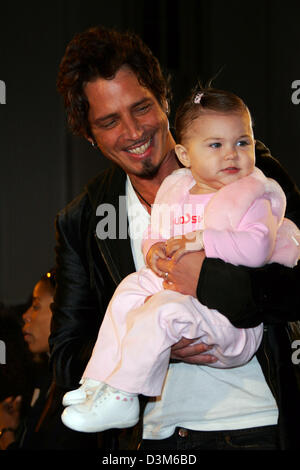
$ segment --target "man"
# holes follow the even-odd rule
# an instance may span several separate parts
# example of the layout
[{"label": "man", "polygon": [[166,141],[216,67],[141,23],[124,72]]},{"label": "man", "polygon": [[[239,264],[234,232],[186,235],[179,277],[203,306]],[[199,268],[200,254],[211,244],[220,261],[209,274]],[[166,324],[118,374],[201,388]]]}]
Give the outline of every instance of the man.
[{"label": "man", "polygon": [[[157,191],[164,178],[178,167],[173,148],[175,143],[168,126],[168,88],[156,59],[138,37],[100,28],[94,28],[75,37],[68,47],[60,67],[58,89],[64,97],[70,126],[73,132],[86,138],[116,165],[96,178],[77,199],[57,216],[57,290],[53,307],[52,333],[50,337],[51,359],[57,384],[66,390],[76,388],[89,358],[107,305],[118,283],[127,275],[140,267],[140,240],[137,236],[114,238],[98,237],[97,225],[100,219],[96,215],[97,208],[110,203],[116,211],[116,234],[120,231],[120,196],[125,196],[128,210],[138,201],[146,207],[143,214],[145,227]],[[161,399],[146,405],[143,448],[161,447],[168,449],[216,448],[216,439],[220,448],[238,448],[251,445],[255,448],[276,448],[279,437],[281,448],[291,448],[299,443],[293,432],[300,416],[299,401],[296,397],[296,383],[285,333],[286,322],[299,319],[294,287],[300,271],[289,269],[288,276],[294,281],[293,288],[285,284],[286,292],[295,299],[289,308],[281,302],[278,311],[270,311],[263,298],[267,290],[271,303],[273,293],[268,280],[275,282],[286,275],[285,268],[276,265],[257,270],[231,266],[218,260],[205,259],[202,253],[184,256],[176,265],[171,260],[160,264],[160,269],[167,275],[164,283],[165,287],[199,297],[200,301],[227,314],[232,323],[239,327],[248,327],[266,320],[279,324],[267,330],[266,338],[258,354],[264,375],[256,358],[250,364],[229,372],[227,376],[210,375],[210,368],[192,364],[207,364],[214,360],[204,344],[190,346],[184,338],[172,350],[173,359]],[[287,216],[300,225],[295,216],[299,207],[299,194],[279,165],[261,143],[257,145],[257,164],[267,175],[276,179],[287,193],[288,203]],[[288,415],[282,412],[280,384],[274,378],[276,362],[274,358],[281,350],[285,356],[285,371],[291,396],[285,398],[294,403],[294,410]],[[248,374],[252,374],[253,381],[249,391]],[[241,383],[239,374],[244,374],[245,383]],[[256,283],[257,291],[253,292],[251,283]],[[136,235],[131,225],[131,234]],[[208,393],[204,394],[204,384]]]}]

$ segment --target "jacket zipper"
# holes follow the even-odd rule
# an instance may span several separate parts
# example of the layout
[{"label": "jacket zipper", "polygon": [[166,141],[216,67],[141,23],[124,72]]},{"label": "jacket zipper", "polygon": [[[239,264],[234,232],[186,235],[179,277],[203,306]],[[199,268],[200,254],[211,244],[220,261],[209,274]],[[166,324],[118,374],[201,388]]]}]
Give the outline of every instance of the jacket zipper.
[{"label": "jacket zipper", "polygon": [[[266,348],[266,337],[264,340],[264,344],[263,349],[267,364],[267,370],[268,370],[267,374],[269,381],[269,385],[273,395],[277,402],[277,397],[278,399],[271,375],[271,368],[270,361]],[[265,325],[264,328],[264,332],[267,332],[268,329]]]},{"label": "jacket zipper", "polygon": [[96,232],[94,232],[94,236],[99,249],[103,258],[109,273],[116,285],[118,285],[121,280],[122,280],[119,272],[116,266],[107,249],[103,250],[105,246],[105,244],[101,245],[97,236]]}]

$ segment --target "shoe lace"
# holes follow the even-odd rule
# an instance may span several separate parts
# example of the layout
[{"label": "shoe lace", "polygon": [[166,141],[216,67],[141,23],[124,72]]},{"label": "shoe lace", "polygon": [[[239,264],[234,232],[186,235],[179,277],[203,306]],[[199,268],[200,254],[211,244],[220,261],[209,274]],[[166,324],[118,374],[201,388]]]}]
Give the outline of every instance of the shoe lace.
[{"label": "shoe lace", "polygon": [[120,391],[116,389],[114,389],[106,384],[104,384],[102,388],[96,392],[94,400],[94,406],[97,407],[103,403],[105,401],[112,395],[114,395],[118,393],[120,393]]},{"label": "shoe lace", "polygon": [[106,387],[106,385],[101,383],[101,384],[92,388],[86,388],[85,392],[86,396],[86,400],[89,402],[92,401],[91,403],[92,405],[93,400],[94,400],[101,396],[101,395],[104,391]]}]

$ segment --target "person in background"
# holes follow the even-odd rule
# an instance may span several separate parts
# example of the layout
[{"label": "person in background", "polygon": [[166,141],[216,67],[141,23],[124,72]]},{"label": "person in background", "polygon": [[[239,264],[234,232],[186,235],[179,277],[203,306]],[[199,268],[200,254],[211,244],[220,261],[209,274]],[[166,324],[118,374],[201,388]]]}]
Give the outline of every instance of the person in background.
[{"label": "person in background", "polygon": [[53,270],[43,275],[33,289],[31,304],[27,310],[22,315],[24,324],[22,330],[25,341],[32,356],[32,360],[35,366],[35,386],[33,392],[30,409],[27,412],[25,419],[22,419],[21,412],[22,396],[10,396],[0,403],[0,428],[1,432],[0,443],[0,449],[26,447],[26,443],[34,436],[34,431],[44,407],[49,391],[52,380],[49,368],[48,369],[49,347],[48,339],[50,332],[50,326],[52,314],[50,305],[53,301],[53,297],[55,286],[55,271]]},{"label": "person in background", "polygon": [[23,323],[22,315],[28,308],[31,303],[31,294],[29,300],[23,304],[8,306],[1,306],[0,315],[0,337],[5,347],[4,351],[5,355],[0,366],[0,403],[8,397],[12,396],[16,397],[22,395],[21,415],[25,413],[30,405],[34,388],[36,364],[33,361],[33,357],[24,338],[22,331]]},{"label": "person in background", "polygon": [[97,439],[95,434],[87,436],[81,433],[77,433],[66,428],[62,423],[60,417],[62,411],[61,402],[61,397],[58,392],[49,365],[49,338],[52,313],[50,306],[53,300],[56,284],[56,270],[52,269],[42,276],[33,289],[32,297],[30,305],[22,315],[23,319],[22,331],[31,356],[33,369],[32,380],[33,385],[32,389],[31,406],[26,408],[22,414],[23,395],[9,396],[0,403],[0,450],[71,450],[95,448]]}]

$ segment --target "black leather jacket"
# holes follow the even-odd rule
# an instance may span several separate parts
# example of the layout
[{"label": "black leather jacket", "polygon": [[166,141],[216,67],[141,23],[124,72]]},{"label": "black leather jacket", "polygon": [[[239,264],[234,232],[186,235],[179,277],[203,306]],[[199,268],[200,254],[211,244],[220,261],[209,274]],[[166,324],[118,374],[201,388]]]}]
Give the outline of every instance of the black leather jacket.
[{"label": "black leather jacket", "polygon": [[[120,169],[115,167],[103,172],[88,185],[83,193],[58,214],[56,223],[57,233],[57,288],[52,307],[53,314],[50,339],[51,363],[57,385],[65,390],[76,388],[91,354],[108,303],[116,287],[124,277],[135,270],[129,237],[100,240],[96,235],[96,227],[99,222],[96,212],[98,206],[105,203],[112,204],[116,210],[116,233],[119,234],[119,196],[125,195],[126,174]],[[279,319],[278,325],[267,326],[267,333],[257,354],[267,381],[277,401],[280,411],[280,440],[282,449],[293,447],[300,439],[294,437],[295,425],[296,421],[300,422],[300,396],[296,387],[295,376],[292,372],[290,346],[286,333],[287,320],[300,319],[299,308],[295,316],[295,307],[286,305],[274,316]],[[287,216],[300,225],[294,214],[299,217],[299,194],[281,168],[276,160],[272,159],[263,144],[258,144],[256,165],[268,176],[274,177],[288,194],[288,203]],[[250,326],[251,322],[257,324],[263,321],[263,315],[269,306],[259,302],[257,292],[255,302],[249,288],[249,280],[240,292],[241,307],[233,309],[237,326]],[[199,297],[202,302],[209,305],[213,300],[212,291],[216,292],[216,279],[212,279],[209,275],[220,260],[211,260],[207,259],[204,264],[198,291]],[[220,296],[215,307],[230,317],[231,306],[235,304],[236,298],[231,301]],[[269,265],[262,275],[260,270],[252,269],[251,274],[255,279],[257,271],[260,278],[259,292],[263,292],[265,280],[268,276]],[[242,267],[237,268],[227,264],[227,270],[233,268],[246,276],[249,269]],[[286,373],[286,377],[279,376],[278,369]],[[208,288],[208,296],[202,294]],[[279,273],[285,268],[278,266]],[[254,301],[257,309],[252,309]],[[280,386],[283,379],[285,387]],[[289,389],[289,398],[285,393]]]}]

